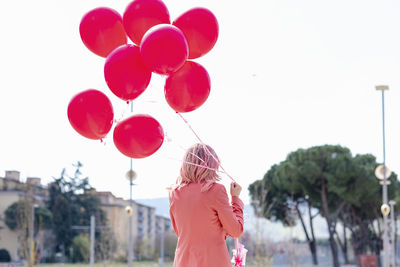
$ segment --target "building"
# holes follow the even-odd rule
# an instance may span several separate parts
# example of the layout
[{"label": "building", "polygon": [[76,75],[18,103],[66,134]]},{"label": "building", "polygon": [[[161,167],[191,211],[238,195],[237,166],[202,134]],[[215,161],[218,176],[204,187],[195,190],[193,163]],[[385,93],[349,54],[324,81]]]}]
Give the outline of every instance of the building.
[{"label": "building", "polygon": [[[41,179],[34,177],[28,177],[25,183],[21,181],[19,171],[6,171],[5,177],[0,177],[0,248],[6,248],[9,252],[13,261],[19,260],[20,245],[18,239],[18,232],[9,230],[4,221],[4,212],[12,203],[25,199],[32,199],[32,193],[34,196],[35,204],[44,206],[48,196],[48,192],[47,187],[41,184]],[[166,229],[170,229],[170,222],[169,218],[158,216],[155,213],[155,208],[135,202],[133,202],[132,223],[133,221],[132,233],[134,244],[134,255],[136,259],[145,258],[154,258],[154,251],[157,229],[161,223],[165,225]],[[99,192],[94,189],[85,191],[86,194],[92,194],[100,198],[101,206],[107,217],[107,225],[113,234],[117,245],[115,256],[126,257],[128,246],[128,236],[129,217],[126,211],[126,207],[129,206],[129,200],[125,200],[112,194],[111,192]]]},{"label": "building", "polygon": [[[129,206],[129,201],[115,196],[110,192],[98,192],[94,190],[90,190],[90,193],[96,195],[100,200],[102,207],[106,214],[109,226],[113,233],[117,242],[117,255],[125,255],[128,247],[128,235],[129,217],[126,211],[126,207]],[[134,244],[134,251],[135,257],[139,257],[139,255],[146,255],[146,257],[151,258],[154,250],[156,234],[156,219],[155,208],[142,204],[133,201],[132,223],[133,222],[132,232]]]},{"label": "building", "polygon": [[137,214],[136,227],[137,234],[135,240],[136,245],[134,250],[136,255],[144,255],[145,258],[154,258],[155,240],[156,236],[155,233],[155,208],[151,207],[135,202],[135,206],[137,206]]},{"label": "building", "polygon": [[[25,183],[20,180],[20,173],[17,171],[5,171],[5,177],[0,177],[0,249],[3,248],[7,249],[13,261],[20,260],[20,245],[18,239],[18,232],[10,230],[5,223],[5,211],[12,204],[21,200],[35,201],[33,207],[38,205],[43,207],[48,196],[47,188],[42,185],[40,178],[32,177],[28,177]],[[39,246],[43,246],[43,242],[39,242]]]},{"label": "building", "polygon": [[176,236],[173,229],[170,218],[158,215],[156,215],[156,252],[157,256],[159,256],[164,260],[173,260],[174,258],[177,240]]},{"label": "building", "polygon": [[170,218],[164,217],[165,216],[156,215],[156,234],[157,236],[161,234],[163,232],[168,232],[173,231]]},{"label": "building", "polygon": [[[117,255],[125,255],[128,247],[128,220],[129,218],[127,214],[125,209],[127,205],[127,201],[121,198],[115,196],[110,192],[98,192],[92,188],[88,193],[96,195],[100,200],[102,208],[105,213],[107,217],[107,222],[113,234],[117,244],[116,251]],[[135,205],[133,205],[133,214],[134,222],[137,214]],[[133,236],[136,236],[135,230],[133,227]]]}]

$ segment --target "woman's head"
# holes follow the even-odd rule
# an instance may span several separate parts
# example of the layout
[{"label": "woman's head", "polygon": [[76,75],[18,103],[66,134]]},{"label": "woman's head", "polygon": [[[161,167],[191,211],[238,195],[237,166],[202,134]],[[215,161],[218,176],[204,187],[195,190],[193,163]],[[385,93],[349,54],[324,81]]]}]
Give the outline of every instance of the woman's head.
[{"label": "woman's head", "polygon": [[220,163],[218,157],[215,152],[210,146],[203,144],[195,144],[187,150],[184,156],[182,166],[180,172],[180,177],[178,180],[178,186],[181,185],[193,182],[196,183],[204,183],[202,192],[208,190],[212,184],[219,180],[217,172]]}]

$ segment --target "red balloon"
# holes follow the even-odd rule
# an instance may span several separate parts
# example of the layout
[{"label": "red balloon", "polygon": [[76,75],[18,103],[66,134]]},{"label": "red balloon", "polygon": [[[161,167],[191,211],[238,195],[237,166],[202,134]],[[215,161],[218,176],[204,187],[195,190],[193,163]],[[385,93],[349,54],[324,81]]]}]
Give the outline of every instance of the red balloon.
[{"label": "red balloon", "polygon": [[143,60],[150,70],[160,74],[169,74],[179,69],[186,62],[188,55],[188,47],[186,39],[183,33],[175,26],[166,24],[163,24],[152,27],[144,36],[140,48],[140,50]]},{"label": "red balloon", "polygon": [[71,125],[78,133],[87,138],[92,139],[100,139],[106,136],[112,127],[114,114],[112,104],[105,94],[97,90],[89,89],[74,96],[71,100],[68,106],[68,118]]},{"label": "red balloon", "polygon": [[151,79],[152,72],[147,68],[142,59],[140,54],[140,50],[137,46],[128,44],[119,47],[110,53],[105,62],[104,71],[105,79],[110,90],[118,97],[124,100],[132,100],[139,96],[147,87]]},{"label": "red balloon", "polygon": [[140,114],[132,116],[118,123],[114,129],[113,139],[118,150],[125,155],[132,158],[142,158],[150,156],[158,150],[162,144],[164,139],[164,133],[162,128],[158,121],[149,115]]},{"label": "red balloon", "polygon": [[218,38],[219,28],[217,19],[211,11],[205,8],[193,8],[184,13],[176,19],[172,24],[182,30],[187,40],[189,47],[189,59],[197,58],[202,56],[211,50],[214,46]]},{"label": "red balloon", "polygon": [[126,34],[122,23],[122,19],[119,13],[112,9],[104,7],[100,7],[92,10],[83,16],[80,25],[80,35],[83,42],[88,49],[94,53],[102,57],[106,57],[112,50],[121,45],[127,43]]},{"label": "red balloon", "polygon": [[162,1],[158,0],[133,0],[127,7],[123,15],[123,24],[126,32],[129,37],[135,44],[140,45],[143,35],[152,27],[159,24],[170,24],[170,17],[169,12],[166,5]]},{"label": "red balloon", "polygon": [[211,84],[210,83],[210,78],[205,68],[199,64],[188,60],[183,67],[176,72],[171,74],[166,80],[164,91],[167,102],[176,112],[189,112],[194,110],[201,106],[207,99],[210,93]]}]

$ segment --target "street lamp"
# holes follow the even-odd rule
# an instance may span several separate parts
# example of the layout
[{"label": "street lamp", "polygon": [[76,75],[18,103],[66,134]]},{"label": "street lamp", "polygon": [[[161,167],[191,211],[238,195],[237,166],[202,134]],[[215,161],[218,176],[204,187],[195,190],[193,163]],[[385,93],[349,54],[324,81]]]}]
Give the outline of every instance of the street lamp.
[{"label": "street lamp", "polygon": [[380,181],[381,179],[380,184],[382,185],[387,184],[385,185],[389,185],[392,183],[388,180],[384,181],[385,177],[390,177],[391,173],[390,169],[387,166],[383,165],[379,165],[375,170],[375,175]]},{"label": "street lamp", "polygon": [[396,259],[395,240],[395,229],[394,210],[394,206],[396,202],[394,200],[390,200],[389,203],[390,207],[391,225],[392,226],[391,233],[391,263],[393,267],[397,265],[395,265]]},{"label": "street lamp", "polygon": [[131,207],[132,206],[126,206],[125,210],[128,216],[132,216],[133,215],[133,211]]},{"label": "street lamp", "polygon": [[164,219],[161,219],[161,228],[160,245],[160,253],[159,266],[162,267],[164,266],[164,240],[165,228],[165,224]]},{"label": "street lamp", "polygon": [[[129,228],[128,241],[128,267],[132,267],[133,257],[133,238],[132,233],[133,215],[132,217],[133,211],[133,203],[132,194],[133,180],[135,180],[137,176],[132,167],[133,167],[133,160],[134,159],[130,158],[130,170],[127,172],[126,177],[129,181],[130,185],[130,194],[129,207],[131,208],[126,210],[126,211],[129,217],[128,221],[129,225],[128,230]],[[130,105],[131,109],[131,114],[133,111],[133,102],[131,101]]]},{"label": "street lamp", "polygon": [[[383,149],[383,183],[382,187],[383,199],[383,205],[387,205],[388,203],[387,188],[387,176],[386,165],[385,144],[385,123],[384,102],[384,92],[390,88],[386,85],[380,85],[375,87],[377,91],[381,91],[382,99],[382,119]],[[388,223],[387,217],[388,214],[383,213],[384,239],[384,252],[383,267],[389,267],[389,256],[388,251],[389,247],[388,238],[388,228],[387,221]]]},{"label": "street lamp", "polygon": [[35,251],[36,251],[34,234],[35,228],[35,209],[39,207],[39,206],[35,201],[34,195],[32,193],[32,199],[31,212],[30,217],[31,215],[30,226],[29,237],[30,243],[29,241],[30,249],[30,254],[32,266],[35,264],[35,258],[36,254]]},{"label": "street lamp", "polygon": [[126,177],[129,181],[130,185],[130,194],[129,205],[130,206],[126,207],[126,211],[129,217],[128,220],[128,225],[129,223],[128,230],[128,267],[132,267],[133,255],[133,241],[132,232],[133,216],[132,218],[133,210],[133,203],[132,194],[133,180],[135,180],[137,176],[135,172],[133,171],[132,166],[132,160],[131,158],[131,163],[130,170],[126,173]]},{"label": "street lamp", "polygon": [[383,165],[379,165],[375,170],[375,175],[378,179],[382,180],[386,177],[390,177],[391,173],[391,171],[388,167]]}]

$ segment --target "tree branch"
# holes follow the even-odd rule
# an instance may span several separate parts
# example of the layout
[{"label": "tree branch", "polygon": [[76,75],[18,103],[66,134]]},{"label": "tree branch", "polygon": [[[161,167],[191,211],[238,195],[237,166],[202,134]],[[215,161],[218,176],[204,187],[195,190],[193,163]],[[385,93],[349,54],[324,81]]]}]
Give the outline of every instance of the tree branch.
[{"label": "tree branch", "polygon": [[337,232],[335,228],[334,231],[334,232],[336,236],[337,242],[338,240],[339,245],[344,253],[345,250],[343,244],[340,238],[338,233]]},{"label": "tree branch", "polygon": [[305,225],[304,221],[298,206],[298,202],[296,202],[295,207],[300,220],[305,234],[306,236],[307,241],[310,242],[310,238],[308,234],[308,232]]},{"label": "tree branch", "polygon": [[317,213],[311,216],[311,219],[313,219],[320,214],[320,211],[317,212]]},{"label": "tree branch", "polygon": [[[312,240],[315,241],[315,236],[313,226],[313,220],[316,215],[312,216],[311,215],[311,205],[310,201],[307,200],[308,207],[309,219],[310,228],[311,232]],[[316,213],[319,214],[319,213],[320,212]]]},{"label": "tree branch", "polygon": [[335,212],[333,217],[332,219],[335,224],[336,227],[336,224],[337,218],[339,214],[343,208],[345,204],[345,201],[342,201],[342,202],[338,208]]}]

